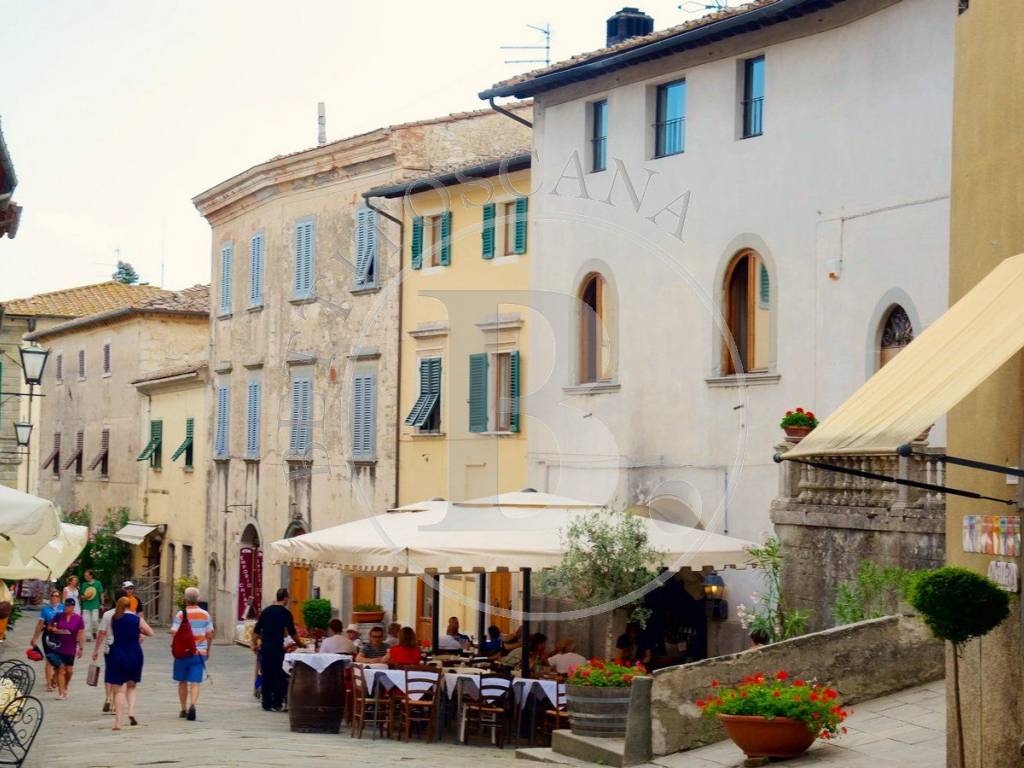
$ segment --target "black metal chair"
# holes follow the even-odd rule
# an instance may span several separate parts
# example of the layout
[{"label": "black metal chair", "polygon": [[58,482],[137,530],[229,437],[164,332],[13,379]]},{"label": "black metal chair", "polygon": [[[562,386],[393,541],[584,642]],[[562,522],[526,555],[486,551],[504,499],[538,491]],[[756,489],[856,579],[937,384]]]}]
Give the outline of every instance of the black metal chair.
[{"label": "black metal chair", "polygon": [[0,662],[0,680],[6,679],[12,682],[18,690],[20,695],[25,696],[30,695],[34,687],[36,676],[34,668],[20,660],[12,659]]},{"label": "black metal chair", "polygon": [[22,766],[29,752],[43,721],[44,713],[42,702],[33,696],[23,696],[11,700],[0,714],[0,766]]}]

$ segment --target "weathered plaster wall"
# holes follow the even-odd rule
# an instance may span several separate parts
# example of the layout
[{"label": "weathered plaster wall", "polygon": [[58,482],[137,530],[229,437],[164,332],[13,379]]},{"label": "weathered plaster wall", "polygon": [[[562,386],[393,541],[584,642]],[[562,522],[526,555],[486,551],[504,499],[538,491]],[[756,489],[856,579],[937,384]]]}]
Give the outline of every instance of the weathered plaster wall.
[{"label": "weathered plaster wall", "polygon": [[890,616],[807,635],[772,645],[654,672],[651,707],[653,753],[661,756],[723,740],[725,733],[716,722],[703,718],[695,702],[709,693],[712,679],[730,685],[759,672],[773,674],[778,670],[785,670],[795,677],[829,683],[840,691],[840,700],[845,706],[941,678],[944,674],[944,654],[942,644],[932,638],[929,630],[913,616]]}]

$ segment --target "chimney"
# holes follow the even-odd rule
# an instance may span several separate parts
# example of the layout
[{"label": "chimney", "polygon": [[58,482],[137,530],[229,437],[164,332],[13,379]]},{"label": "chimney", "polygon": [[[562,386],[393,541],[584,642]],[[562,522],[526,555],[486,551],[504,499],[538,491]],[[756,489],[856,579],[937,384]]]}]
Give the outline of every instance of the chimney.
[{"label": "chimney", "polygon": [[654,28],[654,21],[652,17],[634,7],[624,7],[608,19],[606,23],[606,43],[609,47],[634,37],[646,35],[652,32]]},{"label": "chimney", "polygon": [[324,145],[327,143],[326,134],[326,125],[325,102],[318,102],[318,145]]}]

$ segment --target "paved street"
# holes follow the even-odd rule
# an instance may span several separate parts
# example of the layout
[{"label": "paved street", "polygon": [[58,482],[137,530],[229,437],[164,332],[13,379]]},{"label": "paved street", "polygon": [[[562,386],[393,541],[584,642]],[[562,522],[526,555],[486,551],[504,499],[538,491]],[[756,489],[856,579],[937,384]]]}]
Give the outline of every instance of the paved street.
[{"label": "paved street", "polygon": [[[416,740],[408,744],[394,741],[350,738],[345,729],[340,736],[290,733],[287,714],[265,713],[251,695],[253,662],[251,653],[235,644],[214,646],[211,667],[212,682],[205,684],[195,723],[179,720],[176,688],[170,677],[170,636],[159,636],[146,642],[146,660],[137,713],[140,726],[112,733],[112,716],[102,714],[103,690],[85,685],[86,661],[80,662],[68,701],[60,702],[44,691],[41,665],[37,665],[39,677],[35,692],[44,702],[46,719],[25,768],[94,768],[179,765],[191,768],[237,768],[241,766],[295,766],[314,758],[368,766],[401,764],[409,766],[445,766],[449,768],[488,768],[509,765],[515,750],[450,744],[428,745]],[[2,657],[22,656],[38,614],[28,612],[8,639]]]}]

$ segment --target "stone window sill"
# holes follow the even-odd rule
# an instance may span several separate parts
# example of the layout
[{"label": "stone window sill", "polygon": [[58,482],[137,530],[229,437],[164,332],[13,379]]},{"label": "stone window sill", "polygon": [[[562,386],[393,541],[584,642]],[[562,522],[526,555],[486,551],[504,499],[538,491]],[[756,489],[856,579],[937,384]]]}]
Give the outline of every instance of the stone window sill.
[{"label": "stone window sill", "polygon": [[518,432],[514,432],[510,430],[502,430],[500,431],[487,431],[476,433],[474,433],[484,437],[506,437],[515,436],[519,434]]},{"label": "stone window sill", "polygon": [[739,387],[778,384],[782,375],[776,372],[755,372],[751,373],[709,377],[704,380],[710,388],[734,388]]},{"label": "stone window sill", "polygon": [[374,285],[372,286],[368,286],[355,288],[355,287],[350,290],[350,294],[355,296],[377,294],[382,288],[378,285]]},{"label": "stone window sill", "polygon": [[246,309],[246,313],[258,313],[264,311],[264,305],[259,305],[251,306]]},{"label": "stone window sill", "polygon": [[194,473],[194,467],[187,466],[183,466],[182,469],[183,473],[190,474]]},{"label": "stone window sill", "polygon": [[605,382],[593,382],[576,384],[563,387],[563,392],[572,395],[582,395],[601,394],[617,392],[621,389],[621,384],[617,381],[609,381]]},{"label": "stone window sill", "polygon": [[445,432],[441,431],[414,431],[409,433],[410,437],[417,439],[444,438],[447,436]]},{"label": "stone window sill", "polygon": [[233,313],[228,312],[226,313],[218,313],[216,316],[218,320],[227,320],[233,318]]},{"label": "stone window sill", "polygon": [[365,457],[361,458],[349,458],[349,464],[353,466],[375,466],[378,462],[378,458],[372,458]]},{"label": "stone window sill", "polygon": [[316,296],[310,296],[312,297],[300,298],[295,298],[289,299],[289,304],[297,306],[302,305],[306,305],[314,303],[318,300]]}]

